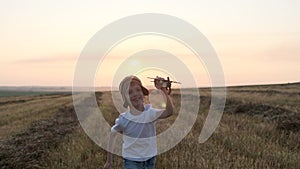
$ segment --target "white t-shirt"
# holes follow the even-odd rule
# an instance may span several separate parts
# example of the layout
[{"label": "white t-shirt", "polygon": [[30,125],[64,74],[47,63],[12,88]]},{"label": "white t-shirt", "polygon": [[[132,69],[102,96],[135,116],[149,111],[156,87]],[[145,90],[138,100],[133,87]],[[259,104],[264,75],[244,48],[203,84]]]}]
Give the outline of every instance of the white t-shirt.
[{"label": "white t-shirt", "polygon": [[145,161],[157,155],[156,136],[155,123],[158,118],[158,109],[154,109],[149,104],[145,106],[144,110],[140,115],[135,115],[131,114],[129,110],[119,115],[115,122],[115,125],[111,129],[112,132],[123,132],[123,137],[122,156],[127,159],[135,161]]}]

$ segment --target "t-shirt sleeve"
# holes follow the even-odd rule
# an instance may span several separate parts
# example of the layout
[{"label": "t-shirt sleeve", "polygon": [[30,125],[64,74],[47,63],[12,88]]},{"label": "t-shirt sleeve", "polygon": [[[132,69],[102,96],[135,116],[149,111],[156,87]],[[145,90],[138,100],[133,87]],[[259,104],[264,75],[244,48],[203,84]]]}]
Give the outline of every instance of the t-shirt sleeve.
[{"label": "t-shirt sleeve", "polygon": [[123,131],[123,128],[121,124],[122,122],[122,117],[120,116],[115,120],[115,124],[111,127],[111,132],[119,132]]},{"label": "t-shirt sleeve", "polygon": [[148,120],[155,122],[158,120],[160,119],[158,119],[161,114],[161,112],[164,110],[159,109],[151,108],[150,119]]}]

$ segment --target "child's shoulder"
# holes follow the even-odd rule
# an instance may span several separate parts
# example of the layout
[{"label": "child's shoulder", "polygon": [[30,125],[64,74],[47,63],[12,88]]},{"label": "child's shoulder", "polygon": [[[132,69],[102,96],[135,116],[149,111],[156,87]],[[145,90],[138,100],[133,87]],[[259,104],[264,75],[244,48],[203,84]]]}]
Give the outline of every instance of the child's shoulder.
[{"label": "child's shoulder", "polygon": [[119,115],[119,118],[123,118],[127,116],[126,115],[130,112],[128,111],[124,112]]}]

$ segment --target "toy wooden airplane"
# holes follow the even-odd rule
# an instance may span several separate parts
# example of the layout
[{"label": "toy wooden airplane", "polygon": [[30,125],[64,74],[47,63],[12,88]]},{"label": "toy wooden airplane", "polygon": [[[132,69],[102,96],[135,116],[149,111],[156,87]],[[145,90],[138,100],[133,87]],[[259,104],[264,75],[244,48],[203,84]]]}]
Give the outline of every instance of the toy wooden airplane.
[{"label": "toy wooden airplane", "polygon": [[168,94],[172,93],[171,92],[171,84],[174,83],[181,84],[180,82],[172,81],[171,82],[168,76],[167,79],[161,78],[163,77],[156,76],[156,78],[148,77],[149,79],[153,79],[155,80],[151,82],[154,82],[155,85],[160,84],[161,84],[162,87],[166,87],[168,90]]}]

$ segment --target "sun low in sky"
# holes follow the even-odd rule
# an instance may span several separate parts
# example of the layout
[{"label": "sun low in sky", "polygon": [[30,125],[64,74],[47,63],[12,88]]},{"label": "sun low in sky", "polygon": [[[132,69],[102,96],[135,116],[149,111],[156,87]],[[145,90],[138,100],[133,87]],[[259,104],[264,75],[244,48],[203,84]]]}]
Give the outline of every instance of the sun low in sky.
[{"label": "sun low in sky", "polygon": [[[236,0],[222,1],[186,1],[182,2],[166,1],[153,1],[149,2],[131,1],[87,1],[37,1],[33,0],[23,1],[0,1],[0,47],[0,86],[72,86],[74,70],[77,60],[86,44],[93,35],[105,26],[121,18],[132,15],[146,13],[160,13],[170,15],[184,20],[197,28],[209,41],[214,48],[222,65],[227,85],[267,84],[295,82],[300,81],[300,45],[300,2],[296,0],[283,1],[279,0],[268,0],[264,1],[252,0],[240,1]],[[209,86],[210,82],[205,65],[195,57],[193,53],[184,46],[173,39],[160,36],[138,36],[128,39],[112,49],[99,65],[95,80],[95,86],[111,86],[115,74],[122,62],[135,53],[148,49],[158,49],[173,54],[189,68],[194,76],[198,86]],[[151,83],[144,77],[159,74],[172,77],[172,72],[165,72],[161,70],[148,71],[140,74],[147,85]],[[132,66],[139,66],[144,59],[137,59],[132,62]]]}]

